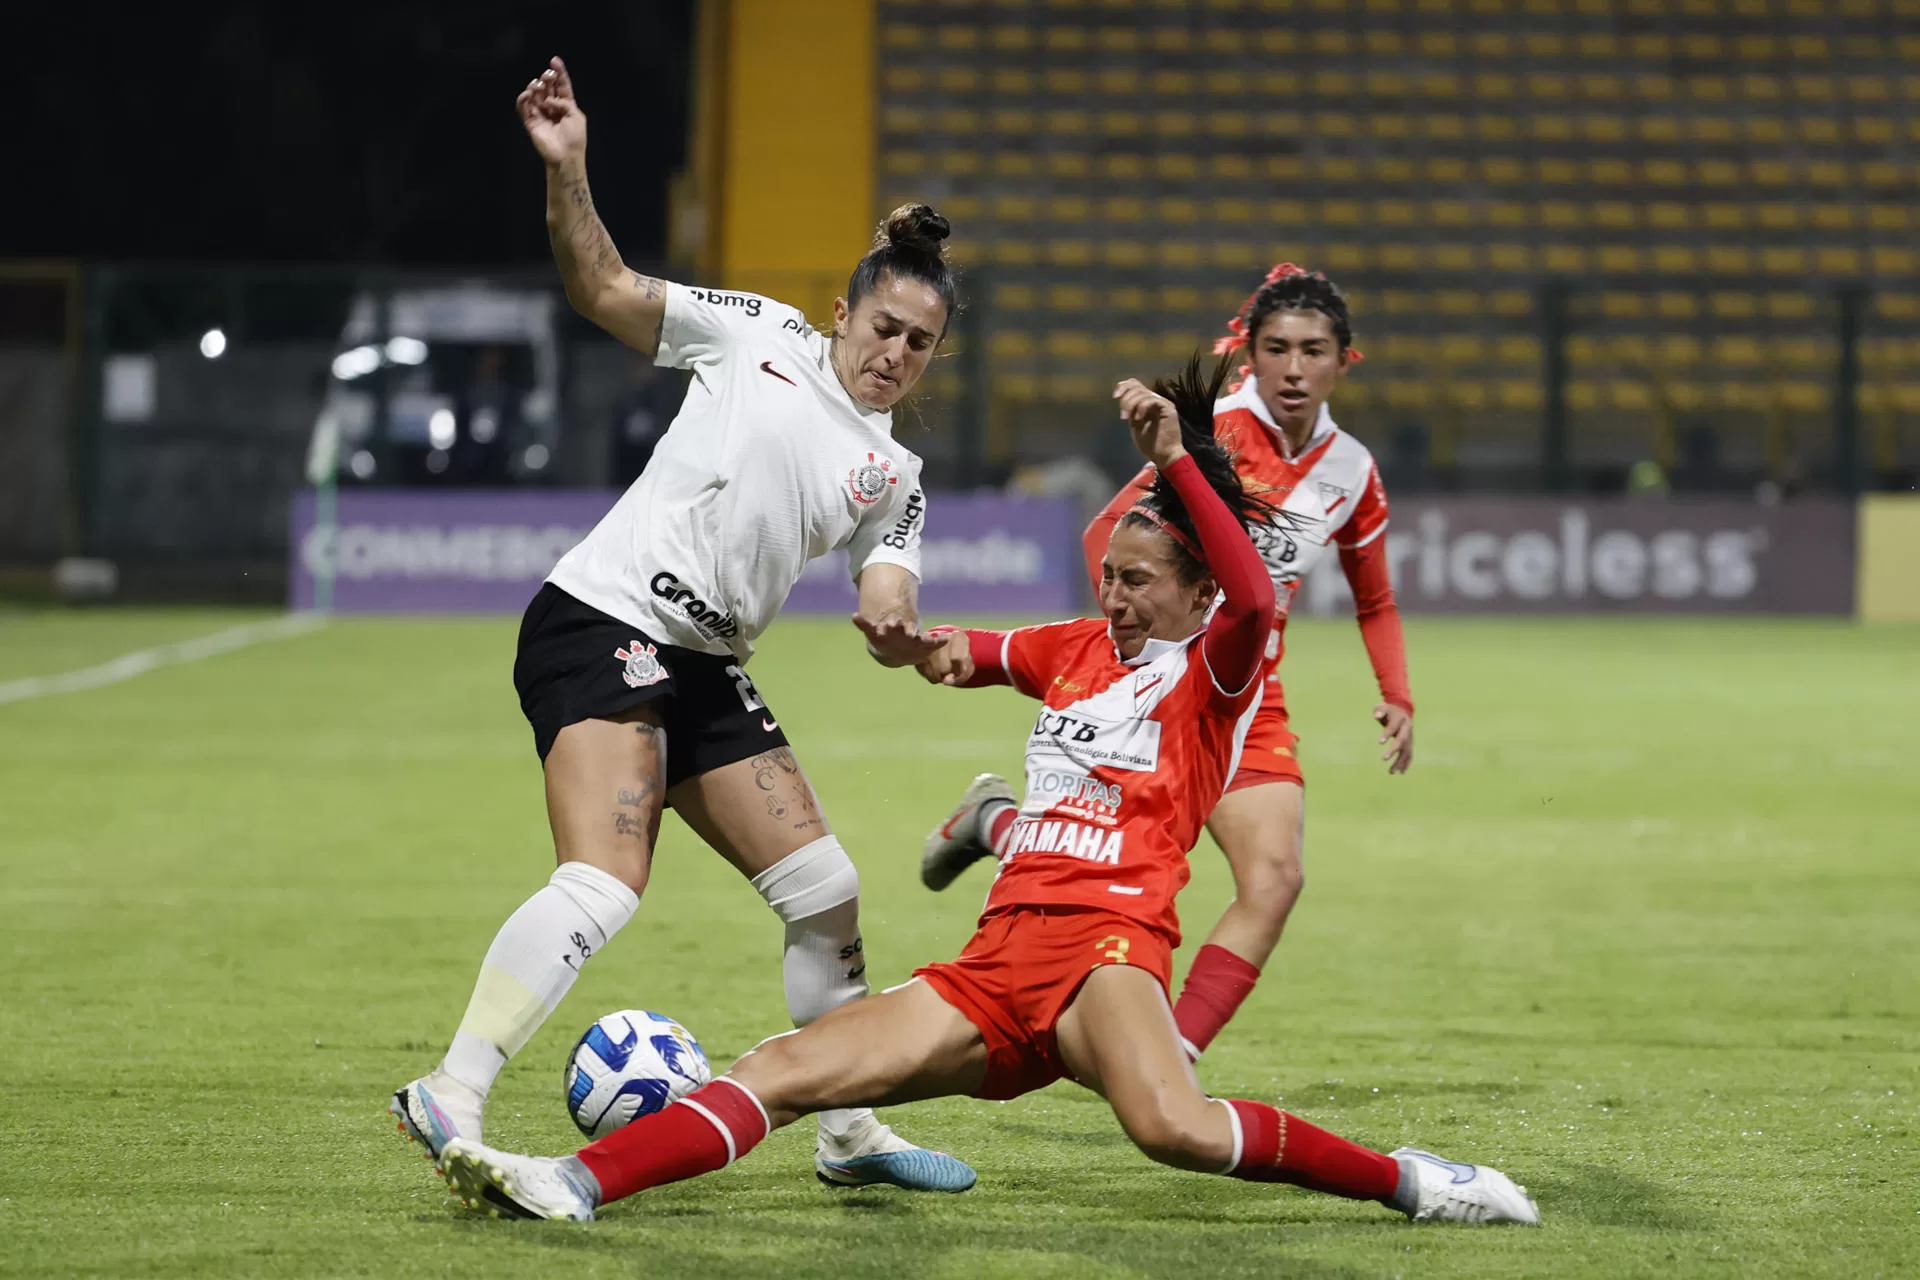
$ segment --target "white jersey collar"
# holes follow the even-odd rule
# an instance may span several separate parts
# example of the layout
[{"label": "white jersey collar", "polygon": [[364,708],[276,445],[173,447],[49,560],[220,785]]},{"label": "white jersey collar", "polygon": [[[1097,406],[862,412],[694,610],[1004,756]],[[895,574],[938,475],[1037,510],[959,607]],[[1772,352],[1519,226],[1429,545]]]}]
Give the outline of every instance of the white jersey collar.
[{"label": "white jersey collar", "polygon": [[[1146,639],[1139,654],[1132,658],[1120,658],[1122,665],[1131,668],[1148,665],[1180,649],[1190,643],[1194,636],[1190,636],[1185,639],[1176,641],[1153,638]],[[1120,656],[1116,646],[1116,657]],[[1201,634],[1196,630],[1195,635]]]},{"label": "white jersey collar", "polygon": [[[1274,420],[1265,402],[1258,392],[1255,377],[1249,373],[1238,390],[1228,397],[1229,405],[1246,408],[1276,437],[1284,458],[1297,456],[1291,451],[1285,434]],[[1327,404],[1323,402],[1313,432],[1303,453],[1314,449],[1336,430],[1337,426]]]}]

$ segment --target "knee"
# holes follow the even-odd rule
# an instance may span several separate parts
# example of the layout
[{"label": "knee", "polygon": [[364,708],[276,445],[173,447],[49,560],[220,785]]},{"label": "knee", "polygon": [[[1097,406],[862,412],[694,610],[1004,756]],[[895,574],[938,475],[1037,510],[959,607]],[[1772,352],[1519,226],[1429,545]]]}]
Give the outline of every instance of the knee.
[{"label": "knee", "polygon": [[1236,897],[1243,905],[1284,920],[1304,890],[1304,874],[1298,841],[1290,837],[1263,842],[1237,865],[1235,877]]},{"label": "knee", "polygon": [[1134,1143],[1149,1158],[1159,1163],[1188,1170],[1217,1171],[1229,1158],[1214,1149],[1220,1145],[1209,1132],[1205,1120],[1209,1103],[1200,1098],[1177,1098],[1163,1093],[1123,1118],[1123,1126]]}]

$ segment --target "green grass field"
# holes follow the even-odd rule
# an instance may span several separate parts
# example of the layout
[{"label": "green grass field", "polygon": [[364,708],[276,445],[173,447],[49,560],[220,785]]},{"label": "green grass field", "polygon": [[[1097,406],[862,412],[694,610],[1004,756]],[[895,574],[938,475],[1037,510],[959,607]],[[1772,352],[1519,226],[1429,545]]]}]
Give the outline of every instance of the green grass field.
[{"label": "green grass field", "polygon": [[[1370,676],[1350,625],[1297,624],[1286,675],[1309,778],[1308,891],[1266,980],[1200,1068],[1212,1092],[1266,1098],[1380,1148],[1411,1142],[1506,1169],[1537,1195],[1547,1225],[1535,1231],[1412,1227],[1381,1208],[1156,1168],[1130,1148],[1098,1100],[1065,1083],[1007,1105],[955,1100],[891,1113],[906,1134],[970,1158],[981,1185],[957,1199],[826,1192],[810,1175],[810,1125],[783,1132],[728,1172],[621,1203],[593,1226],[480,1221],[459,1208],[383,1113],[388,1091],[431,1065],[454,1027],[489,937],[550,866],[538,771],[509,683],[513,621],[351,621],[102,689],[0,705],[0,1275],[223,1276],[1259,1276],[1914,1275],[1920,1256],[1920,630],[1777,622],[1414,622],[1409,631],[1420,727],[1414,771],[1391,780],[1374,758]],[[864,875],[866,941],[876,986],[956,951],[969,933],[981,883],[936,898],[915,880],[920,837],[976,770],[1018,772],[1029,707],[1011,692],[954,693],[871,668],[845,624],[784,622],[753,667]],[[559,1089],[565,1051],[589,1019],[622,1006],[659,1008],[689,1023],[719,1064],[783,1025],[777,925],[751,889],[670,819],[647,901],[494,1093],[491,1140],[552,1153],[574,1145]],[[0,684],[223,628],[248,614],[114,611],[0,618]],[[1198,937],[1229,895],[1224,863],[1203,844],[1182,914]]]}]

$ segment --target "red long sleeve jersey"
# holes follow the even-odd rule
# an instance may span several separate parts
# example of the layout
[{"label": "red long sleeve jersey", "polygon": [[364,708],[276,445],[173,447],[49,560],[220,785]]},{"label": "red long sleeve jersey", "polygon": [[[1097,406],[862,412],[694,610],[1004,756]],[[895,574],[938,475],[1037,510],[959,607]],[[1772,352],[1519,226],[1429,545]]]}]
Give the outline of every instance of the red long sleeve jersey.
[{"label": "red long sleeve jersey", "polygon": [[1256,678],[1237,694],[1222,691],[1207,664],[1201,632],[1181,642],[1154,640],[1131,662],[1119,658],[1103,619],[1082,619],[1007,632],[992,656],[990,633],[968,633],[994,678],[1003,673],[1016,689],[1043,701],[1026,746],[1026,792],[982,915],[1021,905],[1091,905],[1125,915],[1180,942],[1174,900],[1189,878],[1187,855],[1235,768],[1265,682]]},{"label": "red long sleeve jersey", "polygon": [[[1250,376],[1242,386],[1215,404],[1215,432],[1231,453],[1249,491],[1269,499],[1295,518],[1287,528],[1254,529],[1254,540],[1275,586],[1276,612],[1266,671],[1271,674],[1283,655],[1285,621],[1301,580],[1334,549],[1355,595],[1358,620],[1383,699],[1412,711],[1403,636],[1385,554],[1388,503],[1375,461],[1361,441],[1339,429],[1325,409],[1306,448],[1291,457]],[[1090,573],[1098,589],[1100,566],[1114,525],[1145,491],[1153,476],[1150,466],[1134,478],[1095,519],[1085,534],[1085,549]]]}]

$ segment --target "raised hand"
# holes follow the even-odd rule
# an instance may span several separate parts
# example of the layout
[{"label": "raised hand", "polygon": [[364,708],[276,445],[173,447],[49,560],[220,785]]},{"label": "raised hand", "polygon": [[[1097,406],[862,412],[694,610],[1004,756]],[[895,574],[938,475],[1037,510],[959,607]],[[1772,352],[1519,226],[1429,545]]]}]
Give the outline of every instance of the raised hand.
[{"label": "raised hand", "polygon": [[587,138],[586,118],[575,97],[572,82],[562,59],[556,56],[551,59],[548,67],[521,92],[516,101],[516,110],[536,150],[549,166],[558,166],[567,160],[584,158]]},{"label": "raised hand", "polygon": [[1121,418],[1129,427],[1136,447],[1144,457],[1162,470],[1187,454],[1182,439],[1177,411],[1170,401],[1154,392],[1136,379],[1129,379],[1116,385],[1113,396],[1118,403]]},{"label": "raised hand", "polygon": [[976,674],[967,634],[955,628],[940,627],[927,630],[928,637],[943,640],[943,645],[926,660],[916,664],[916,670],[931,683],[957,687],[965,684]]}]

